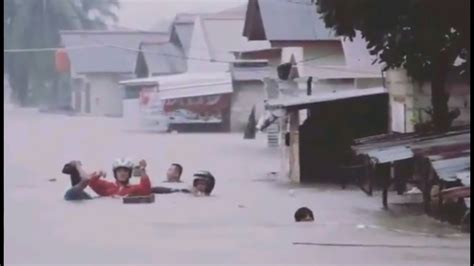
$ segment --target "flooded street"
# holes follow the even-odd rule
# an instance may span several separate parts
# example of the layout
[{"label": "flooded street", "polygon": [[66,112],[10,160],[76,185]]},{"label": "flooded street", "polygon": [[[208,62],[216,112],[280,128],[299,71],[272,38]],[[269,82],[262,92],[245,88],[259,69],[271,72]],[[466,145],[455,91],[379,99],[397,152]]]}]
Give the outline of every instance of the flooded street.
[{"label": "flooded street", "polygon": [[[264,135],[260,134],[256,140],[243,140],[242,134],[161,134],[128,132],[121,119],[113,118],[78,117],[40,114],[32,110],[5,110],[5,166],[4,170],[5,220],[5,265],[38,264],[50,265],[83,264],[221,264],[270,264],[293,265],[299,264],[368,265],[469,265],[470,234],[462,234],[453,227],[436,221],[417,211],[409,211],[394,207],[391,211],[383,211],[380,196],[368,197],[353,185],[343,191],[336,185],[297,186],[268,173],[279,171],[278,150],[267,148]],[[185,194],[157,195],[154,204],[125,205],[118,199],[104,198],[82,202],[67,202],[63,200],[64,191],[70,186],[68,177],[60,173],[65,162],[79,158],[87,170],[106,170],[110,180],[112,159],[124,156],[147,160],[149,173],[153,185],[159,185],[165,178],[166,170],[171,163],[178,162],[184,166],[183,180],[189,184],[195,170],[210,170],[216,178],[216,186],[211,197],[198,198]],[[432,246],[428,248],[351,247],[294,245],[294,242],[338,243],[347,244]],[[296,224],[293,220],[294,210],[305,205],[314,211],[316,222]],[[53,177],[58,181],[49,182]]]}]

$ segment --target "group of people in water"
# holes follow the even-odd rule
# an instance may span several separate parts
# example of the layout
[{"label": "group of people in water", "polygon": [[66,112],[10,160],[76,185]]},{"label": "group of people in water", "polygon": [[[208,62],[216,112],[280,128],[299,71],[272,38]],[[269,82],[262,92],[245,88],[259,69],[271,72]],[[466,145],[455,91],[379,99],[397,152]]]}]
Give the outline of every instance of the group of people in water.
[{"label": "group of people in water", "polygon": [[[147,196],[153,193],[157,194],[180,193],[190,193],[197,196],[209,196],[213,190],[215,185],[215,177],[208,171],[199,171],[193,175],[194,179],[191,187],[187,188],[175,188],[160,186],[152,187],[151,182],[146,170],[147,164],[145,160],[142,160],[137,164],[130,160],[125,158],[119,158],[114,161],[112,166],[114,181],[109,181],[105,180],[106,172],[102,171],[88,173],[84,170],[81,161],[72,161],[64,165],[62,172],[70,176],[71,188],[66,191],[64,198],[69,201],[78,200],[86,200],[94,198],[84,190],[88,187],[92,189],[96,194],[102,197],[108,196],[113,197],[140,196]],[[167,174],[166,183],[181,183],[181,176],[183,172],[183,168],[180,164],[174,163],[169,167]],[[131,184],[130,181],[133,176],[139,176],[140,180],[138,184]]]},{"label": "group of people in water", "polygon": [[[197,196],[209,196],[213,190],[215,185],[215,177],[208,171],[198,171],[193,175],[194,179],[191,187],[187,188],[173,188],[161,186],[152,186],[151,182],[146,170],[147,164],[145,160],[141,160],[138,165],[129,159],[121,158],[114,161],[112,165],[113,175],[115,182],[105,180],[106,172],[102,171],[97,171],[92,173],[88,173],[84,170],[81,161],[72,161],[64,165],[62,172],[70,176],[71,186],[66,192],[64,198],[69,201],[94,199],[84,190],[89,186],[99,197],[106,197],[147,196],[153,194],[184,193],[190,193]],[[174,163],[169,167],[166,176],[166,183],[173,183],[176,185],[182,183],[181,178],[183,172],[183,168],[180,164]],[[312,211],[306,207],[302,207],[295,212],[294,216],[295,222],[311,222],[315,220]],[[130,179],[134,176],[139,176],[140,180],[138,184],[130,184]]]}]

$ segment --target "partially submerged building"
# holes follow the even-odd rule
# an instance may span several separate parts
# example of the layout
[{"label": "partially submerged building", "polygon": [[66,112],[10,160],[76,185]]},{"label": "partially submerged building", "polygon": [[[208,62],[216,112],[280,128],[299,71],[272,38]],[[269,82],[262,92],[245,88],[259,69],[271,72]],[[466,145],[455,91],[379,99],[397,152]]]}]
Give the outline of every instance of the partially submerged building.
[{"label": "partially submerged building", "polygon": [[[189,119],[189,124],[193,124],[189,117],[194,117],[203,125],[221,121],[221,129],[225,131],[233,130],[242,131],[246,123],[242,122],[244,117],[248,118],[256,96],[260,95],[263,88],[259,88],[249,84],[256,82],[255,75],[251,77],[242,71],[231,74],[231,69],[241,68],[242,62],[234,62],[235,58],[231,51],[243,51],[269,47],[268,42],[260,42],[250,43],[240,34],[244,23],[245,6],[213,14],[178,14],[172,26],[170,44],[155,45],[155,56],[143,54],[137,59],[143,63],[137,63],[137,76],[144,77],[154,77],[150,79],[145,78],[125,80],[120,83],[130,88],[131,87],[150,86],[150,82],[154,82],[158,98],[163,98],[165,108],[168,102],[193,103],[210,96],[209,91],[214,91],[216,82],[225,90],[219,91],[218,95],[227,95],[223,97],[214,95],[225,100],[220,100],[219,105],[226,104],[229,111],[223,112],[222,119],[218,120],[206,118],[210,115],[204,110],[199,111],[187,104],[175,105],[178,111],[171,115],[168,109],[163,110],[165,115],[170,117],[170,124],[177,124],[177,120],[184,125]],[[159,51],[160,47],[172,44],[180,49],[174,49],[175,55],[170,51]],[[172,93],[167,87],[168,80],[180,81],[173,89],[177,93]],[[186,96],[180,93],[181,88],[194,88],[186,90]],[[195,81],[198,76],[204,77],[199,81]],[[188,118],[178,117],[185,114]],[[182,56],[176,54],[181,52]]]},{"label": "partially submerged building", "polygon": [[140,43],[145,41],[152,42],[165,42],[168,38],[168,33],[156,32],[141,32],[125,30],[118,31],[61,31],[61,38],[62,42],[67,49],[71,64],[71,73],[73,85],[72,102],[73,109],[79,113],[101,116],[122,116],[122,103],[125,93],[124,89],[117,84],[121,80],[134,77],[134,68]]}]

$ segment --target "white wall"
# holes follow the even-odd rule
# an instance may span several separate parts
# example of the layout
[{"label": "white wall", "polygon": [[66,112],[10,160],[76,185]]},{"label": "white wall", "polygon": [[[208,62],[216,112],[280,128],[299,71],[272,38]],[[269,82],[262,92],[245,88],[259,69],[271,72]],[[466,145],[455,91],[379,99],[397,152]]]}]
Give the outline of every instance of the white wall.
[{"label": "white wall", "polygon": [[[392,113],[392,119],[397,117],[406,119],[403,123],[400,121],[396,124],[404,124],[406,132],[413,132],[415,123],[426,122],[430,117],[422,110],[426,108],[431,108],[431,86],[428,81],[422,85],[413,82],[407,75],[405,70],[397,69],[399,70],[391,70],[387,71],[386,79],[386,83],[390,96],[390,101],[392,112],[403,109],[398,105],[404,105],[405,115],[395,114]],[[466,124],[470,124],[470,85],[458,82],[452,82],[447,84],[447,88],[450,92],[451,96],[448,103],[449,109],[459,108],[462,114],[454,121],[453,125]],[[398,107],[393,108],[394,104]]]},{"label": "white wall", "polygon": [[234,91],[232,95],[231,112],[231,131],[240,132],[244,131],[248,122],[248,119],[253,106],[256,105],[256,119],[258,120],[264,111],[264,106],[263,101],[266,99],[263,82],[259,81],[247,81],[243,82],[235,81],[233,83]]},{"label": "white wall", "polygon": [[119,85],[120,77],[118,74],[92,74],[86,76],[90,84],[91,92],[91,114],[99,116],[121,116],[123,112],[122,100],[123,100],[125,93],[123,87]]},{"label": "white wall", "polygon": [[312,41],[308,42],[300,41],[272,41],[272,47],[302,47],[303,51],[303,58],[305,62],[298,66],[298,70],[304,71],[304,65],[329,65],[334,66],[341,65],[345,65],[346,62],[344,54],[344,50],[342,48],[342,44],[339,40],[337,41]]}]

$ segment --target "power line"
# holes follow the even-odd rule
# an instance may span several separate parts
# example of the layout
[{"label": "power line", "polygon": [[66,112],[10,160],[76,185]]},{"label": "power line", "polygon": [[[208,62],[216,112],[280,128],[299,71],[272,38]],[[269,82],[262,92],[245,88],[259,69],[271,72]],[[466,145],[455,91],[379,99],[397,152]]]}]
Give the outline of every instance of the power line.
[{"label": "power line", "polygon": [[[67,47],[45,48],[18,49],[5,49],[4,53],[34,52],[55,51],[59,49],[74,50],[86,49],[95,48],[103,48],[107,47],[112,48],[125,50],[138,53],[139,52],[158,54],[159,55],[184,59],[200,61],[212,62],[221,63],[231,63],[235,62],[234,60],[230,61],[217,59],[192,57],[184,55],[180,55],[172,54],[162,53],[158,51],[146,50],[120,46],[116,45],[103,43],[96,41],[98,45],[76,46]],[[330,53],[325,55],[309,58],[295,62],[297,64],[302,64],[311,61],[313,61],[324,58],[339,54],[340,53]]]},{"label": "power line", "polygon": [[13,53],[32,52],[40,52],[51,51],[55,51],[59,49],[75,50],[91,48],[103,47],[105,45],[85,45],[81,46],[71,46],[66,48],[62,47],[50,48],[35,48],[15,49],[6,49],[5,48],[4,53]]}]

